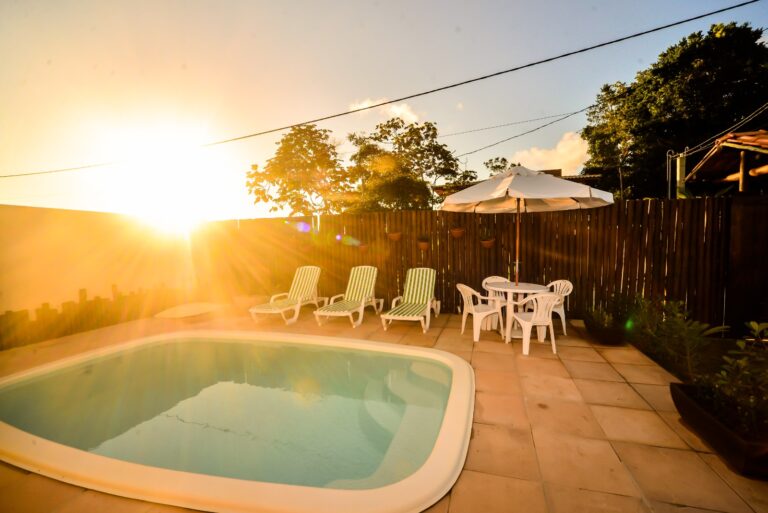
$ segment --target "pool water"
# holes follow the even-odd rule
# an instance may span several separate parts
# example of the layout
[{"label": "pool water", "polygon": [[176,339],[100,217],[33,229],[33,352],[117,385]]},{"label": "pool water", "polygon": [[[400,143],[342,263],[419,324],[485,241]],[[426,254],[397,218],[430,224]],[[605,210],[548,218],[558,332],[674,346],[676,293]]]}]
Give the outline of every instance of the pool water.
[{"label": "pool water", "polygon": [[163,341],[110,354],[10,384],[0,389],[0,420],[38,437],[103,456],[155,467],[246,480],[339,489],[370,489],[394,483],[417,471],[430,455],[442,424],[452,380],[452,369],[436,360],[338,347],[311,346],[271,341],[254,342],[197,339]]}]

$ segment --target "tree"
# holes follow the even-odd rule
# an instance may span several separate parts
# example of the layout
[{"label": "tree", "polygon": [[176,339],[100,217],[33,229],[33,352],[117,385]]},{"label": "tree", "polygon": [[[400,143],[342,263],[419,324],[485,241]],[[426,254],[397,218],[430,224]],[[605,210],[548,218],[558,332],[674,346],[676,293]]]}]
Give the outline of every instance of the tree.
[{"label": "tree", "polygon": [[[589,158],[584,167],[614,174],[623,182],[625,196],[630,197],[665,196],[667,189],[665,161],[667,150],[681,151],[711,137],[739,121],[762,105],[768,97],[768,47],[760,41],[763,30],[732,23],[713,25],[706,34],[695,32],[669,48],[647,69],[639,72],[632,83],[605,84],[601,89],[594,106],[588,112],[588,123],[581,135],[589,144]],[[688,170],[692,169],[704,152],[688,158]]]},{"label": "tree", "polygon": [[489,171],[491,176],[497,174],[506,170],[511,166],[520,166],[520,163],[511,163],[504,157],[494,157],[484,162],[483,164]]},{"label": "tree", "polygon": [[339,161],[335,146],[330,141],[330,131],[311,124],[292,128],[280,141],[276,152],[263,169],[254,164],[248,176],[247,187],[257,202],[272,202],[271,211],[275,211],[286,206],[291,210],[291,214],[308,215],[316,213],[329,214],[341,211],[350,188],[347,172]]},{"label": "tree", "polygon": [[357,195],[348,198],[347,206],[350,210],[361,211],[392,209],[427,209],[438,203],[439,199],[433,192],[430,186],[440,182],[446,183],[469,182],[477,177],[473,171],[461,171],[457,160],[445,145],[437,141],[438,130],[435,124],[431,122],[406,124],[401,118],[394,118],[378,125],[372,134],[349,134],[349,140],[357,146],[357,152],[351,157],[350,178],[357,186]]}]

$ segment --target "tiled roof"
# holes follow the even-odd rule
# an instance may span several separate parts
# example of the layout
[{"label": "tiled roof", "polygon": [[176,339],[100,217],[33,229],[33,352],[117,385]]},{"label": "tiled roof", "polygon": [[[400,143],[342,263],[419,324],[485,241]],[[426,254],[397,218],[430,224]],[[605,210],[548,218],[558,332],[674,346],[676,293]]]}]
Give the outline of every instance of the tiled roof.
[{"label": "tiled roof", "polygon": [[733,181],[739,172],[741,150],[748,153],[747,168],[751,176],[764,175],[768,170],[768,131],[761,129],[756,131],[729,133],[717,139],[713,147],[699,162],[686,177],[686,182],[707,181]]}]

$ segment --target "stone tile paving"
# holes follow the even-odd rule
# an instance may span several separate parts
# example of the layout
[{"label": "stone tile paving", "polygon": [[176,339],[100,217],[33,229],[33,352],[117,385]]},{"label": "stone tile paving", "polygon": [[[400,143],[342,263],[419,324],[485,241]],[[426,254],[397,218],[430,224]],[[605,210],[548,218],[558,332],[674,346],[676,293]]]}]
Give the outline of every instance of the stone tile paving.
[{"label": "stone tile paving", "polygon": [[[454,353],[472,364],[476,374],[476,399],[472,437],[464,469],[450,493],[426,511],[433,513],[501,512],[542,513],[694,513],[699,512],[768,513],[768,483],[735,475],[702,441],[682,424],[669,396],[668,384],[676,379],[633,347],[608,347],[590,344],[572,325],[566,337],[556,327],[558,355],[553,354],[549,345],[532,343],[530,355],[523,356],[519,340],[505,345],[495,331],[483,332],[478,343],[471,340],[471,319],[464,335],[460,334],[460,316],[442,314],[425,335],[415,323],[395,322],[384,332],[377,316],[367,313],[363,325],[355,330],[343,319],[332,319],[320,328],[306,310],[296,324],[287,327],[278,319],[266,317],[255,323],[241,312],[195,322],[148,320],[127,323],[0,353],[0,375],[132,338],[182,329],[252,329],[337,336],[430,347]],[[73,486],[0,463],[0,510],[22,513],[116,512],[121,513],[170,513],[190,510],[118,497]]]}]

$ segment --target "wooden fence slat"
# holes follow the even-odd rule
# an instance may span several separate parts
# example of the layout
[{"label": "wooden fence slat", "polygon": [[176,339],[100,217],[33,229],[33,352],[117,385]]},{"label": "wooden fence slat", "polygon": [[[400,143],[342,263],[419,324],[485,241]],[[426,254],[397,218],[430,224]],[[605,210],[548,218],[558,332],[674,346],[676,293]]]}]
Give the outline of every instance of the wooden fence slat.
[{"label": "wooden fence slat", "polygon": [[[310,264],[322,267],[320,290],[325,295],[343,292],[352,265],[374,265],[380,270],[376,293],[388,303],[401,292],[405,273],[409,267],[430,266],[438,271],[436,290],[446,312],[456,312],[461,300],[455,286],[462,282],[480,290],[482,279],[490,274],[514,277],[515,213],[494,215],[425,211],[409,212],[397,211],[320,217],[320,231],[308,233],[297,230],[298,222],[312,223],[312,218],[266,219],[211,223],[192,240],[197,280],[209,293],[270,295],[289,286],[296,266]],[[575,284],[569,307],[579,314],[597,304],[604,305],[614,293],[685,300],[695,318],[715,324],[722,322],[729,253],[730,210],[733,201],[724,197],[682,200],[629,200],[599,209],[544,213],[528,213],[521,215],[520,280],[547,283],[556,279],[569,279]],[[497,237],[492,249],[483,249],[478,242],[485,226]],[[431,248],[421,253],[415,241],[422,234],[430,236]],[[368,246],[367,250],[335,239],[337,235],[353,237]],[[453,239],[447,230],[454,225],[466,227],[463,238]],[[390,241],[386,234],[395,230],[403,233],[399,241]]]}]

